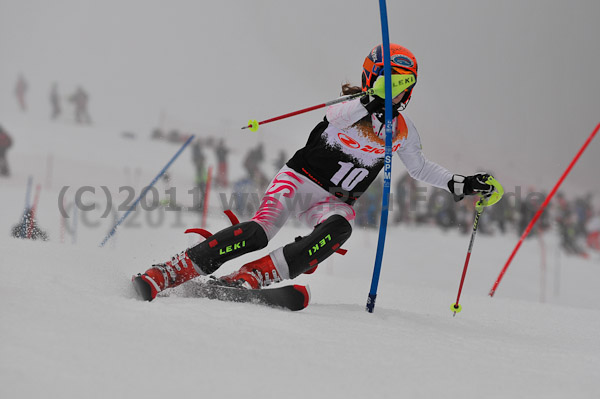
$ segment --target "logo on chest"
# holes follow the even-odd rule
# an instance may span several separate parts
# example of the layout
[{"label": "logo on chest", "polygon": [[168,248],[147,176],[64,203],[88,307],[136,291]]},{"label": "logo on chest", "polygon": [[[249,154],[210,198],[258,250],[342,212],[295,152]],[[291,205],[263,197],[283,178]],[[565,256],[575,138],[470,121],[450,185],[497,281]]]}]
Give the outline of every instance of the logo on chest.
[{"label": "logo on chest", "polygon": [[[379,154],[385,154],[385,148],[383,144],[377,143],[369,143],[371,144],[361,143],[347,134],[340,131],[337,135],[340,142],[345,146],[354,150],[358,150],[366,153]],[[392,150],[393,152],[397,151],[400,147],[402,143],[398,143],[393,146]]]},{"label": "logo on chest", "polygon": [[357,141],[351,137],[344,133],[341,132],[337,134],[339,139],[344,145],[353,149],[357,149],[361,148],[361,144]]}]

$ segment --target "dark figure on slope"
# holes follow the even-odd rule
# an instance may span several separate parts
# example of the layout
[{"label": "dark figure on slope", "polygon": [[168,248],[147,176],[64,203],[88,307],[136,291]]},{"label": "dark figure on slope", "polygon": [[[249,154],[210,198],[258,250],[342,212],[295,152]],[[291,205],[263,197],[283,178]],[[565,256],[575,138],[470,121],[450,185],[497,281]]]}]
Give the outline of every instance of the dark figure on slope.
[{"label": "dark figure on slope", "polygon": [[10,176],[10,169],[8,163],[7,157],[6,155],[8,150],[12,145],[12,140],[8,133],[4,129],[0,124],[0,176],[6,177]]},{"label": "dark figure on slope", "polygon": [[217,172],[215,182],[215,186],[224,188],[228,186],[228,165],[227,158],[230,150],[225,144],[225,139],[220,139],[215,149],[215,153],[217,161]]},{"label": "dark figure on slope", "polygon": [[28,84],[23,75],[21,73],[18,77],[17,82],[15,86],[15,95],[18,104],[21,111],[26,112],[27,110],[26,97],[25,99],[28,88]]},{"label": "dark figure on slope", "polygon": [[244,161],[244,167],[251,181],[257,186],[263,188],[268,181],[261,169],[261,165],[263,162],[265,157],[264,152],[264,145],[260,142],[256,147],[249,150]]},{"label": "dark figure on slope", "polygon": [[57,83],[53,83],[50,94],[51,114],[51,119],[54,120],[60,116],[61,112],[60,96],[58,91],[58,87]]},{"label": "dark figure on slope", "polygon": [[88,93],[81,87],[78,87],[74,93],[69,97],[69,101],[74,104],[75,110],[75,122],[79,124],[91,124],[92,122],[88,109],[89,97]]},{"label": "dark figure on slope", "polygon": [[196,187],[199,191],[198,195],[199,201],[193,205],[194,210],[199,211],[203,210],[207,179],[206,162],[206,157],[204,151],[204,144],[199,138],[194,141],[192,148],[192,160],[195,170],[195,183]]}]

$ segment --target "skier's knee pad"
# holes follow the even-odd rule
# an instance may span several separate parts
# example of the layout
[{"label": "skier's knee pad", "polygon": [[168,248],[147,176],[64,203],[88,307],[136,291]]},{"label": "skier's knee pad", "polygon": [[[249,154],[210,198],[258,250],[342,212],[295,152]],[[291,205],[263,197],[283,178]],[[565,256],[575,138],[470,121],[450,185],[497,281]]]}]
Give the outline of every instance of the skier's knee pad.
[{"label": "skier's knee pad", "polygon": [[224,262],[238,257],[247,253],[261,249],[267,246],[268,240],[264,229],[257,223],[253,221],[248,221],[226,228],[211,236],[199,244],[187,250],[187,253],[190,258],[201,270],[204,274],[211,274],[217,270]]},{"label": "skier's knee pad", "polygon": [[350,236],[352,231],[351,225],[343,216],[337,215],[333,215],[315,227],[312,233],[307,236],[297,238],[295,242],[287,245],[283,248],[284,256],[289,267],[290,278],[294,278],[307,271],[313,268],[335,252]]}]

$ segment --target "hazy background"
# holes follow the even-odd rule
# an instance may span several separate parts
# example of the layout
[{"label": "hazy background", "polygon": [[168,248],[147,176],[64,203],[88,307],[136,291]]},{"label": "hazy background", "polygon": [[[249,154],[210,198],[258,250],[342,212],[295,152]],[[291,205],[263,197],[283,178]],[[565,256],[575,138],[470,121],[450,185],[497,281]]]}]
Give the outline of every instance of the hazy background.
[{"label": "hazy background", "polygon": [[[69,95],[80,83],[91,94],[90,111],[96,125],[146,134],[161,122],[165,128],[177,127],[202,135],[220,135],[232,141],[241,134],[254,134],[238,129],[251,118],[261,120],[335,98],[343,81],[359,84],[362,63],[369,50],[382,40],[377,0],[313,1],[140,1],[87,0],[19,1],[0,0],[0,124],[3,114],[15,114],[17,107],[13,92],[20,71],[28,80],[29,117],[48,120],[50,113],[49,93],[52,82],[58,82],[61,95]],[[388,1],[391,41],[410,47],[419,61],[419,80],[407,112],[419,129],[427,156],[455,172],[468,174],[483,168],[492,171],[510,190],[519,185],[550,189],[600,119],[600,49],[599,0],[502,0],[426,1]],[[324,114],[318,111],[261,127],[256,140],[265,141],[269,151],[285,146],[290,154],[303,144],[313,126]],[[563,187],[579,192],[592,191],[599,195],[600,145],[596,138]]]},{"label": "hazy background", "polygon": [[[364,312],[379,231],[355,227],[346,257],[331,256],[314,275],[301,275],[294,283],[311,283],[312,303],[306,311],[294,314],[245,304],[211,303],[176,292],[149,304],[134,300],[129,277],[198,242],[198,237],[182,234],[185,227],[201,227],[196,212],[134,212],[105,248],[96,247],[115,222],[116,211],[101,220],[107,200],[99,186],[140,188],[151,180],[180,145],[148,139],[153,127],[177,128],[203,136],[223,136],[235,150],[230,156],[231,179],[243,176],[242,157],[255,142],[264,141],[270,162],[283,147],[289,154],[304,143],[311,129],[323,116],[323,110],[262,126],[257,134],[238,129],[252,117],[261,120],[337,97],[342,81],[360,82],[361,64],[371,48],[382,40],[377,0],[224,1],[0,0],[0,121],[14,137],[15,145],[7,152],[13,175],[0,183],[0,398],[29,397],[86,398],[247,397],[283,396],[288,399],[322,397],[482,398],[585,398],[598,397],[600,364],[599,269],[597,253],[590,259],[563,254],[557,228],[524,242],[493,300],[486,295],[516,242],[516,234],[478,234],[461,301],[465,309],[455,318],[450,312],[464,264],[467,236],[454,229],[445,231],[426,225],[402,224],[389,227],[375,314]],[[419,80],[407,112],[418,127],[428,158],[464,174],[487,168],[511,191],[518,184],[549,190],[600,119],[599,0],[388,1],[391,39],[412,49],[420,63]],[[52,239],[47,243],[10,239],[8,233],[21,216],[29,175],[41,190],[36,218]],[[90,111],[95,126],[75,125],[71,106],[57,122],[50,122],[50,87],[55,80],[64,99],[80,84],[91,94]],[[564,184],[575,196],[591,190],[599,200],[600,140],[598,136]],[[182,205],[190,205],[194,171],[189,150],[168,170]],[[83,203],[99,202],[96,212],[75,212],[69,220],[60,219],[58,190],[71,187],[64,202],[72,204],[75,188],[96,187],[98,196],[86,195]],[[28,113],[19,112],[13,92],[20,71],[29,80]],[[214,232],[228,225],[214,191],[206,228]],[[267,250],[286,244],[308,231],[288,223]],[[225,264],[219,273],[227,274],[258,255],[254,253]],[[401,177],[402,163],[395,159],[394,179]],[[123,139],[122,131],[136,132],[137,140]],[[124,202],[114,194],[114,209]],[[164,180],[156,186],[166,193]]]}]

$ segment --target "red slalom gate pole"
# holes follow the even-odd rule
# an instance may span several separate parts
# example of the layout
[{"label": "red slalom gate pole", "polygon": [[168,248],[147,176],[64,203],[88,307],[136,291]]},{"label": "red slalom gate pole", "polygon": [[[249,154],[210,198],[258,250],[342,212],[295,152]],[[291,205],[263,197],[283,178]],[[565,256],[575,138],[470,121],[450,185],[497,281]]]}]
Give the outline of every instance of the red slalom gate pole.
[{"label": "red slalom gate pole", "polygon": [[571,162],[547,197],[538,210],[532,219],[519,240],[503,268],[497,278],[492,288],[489,293],[489,296],[493,297],[501,281],[509,266],[523,242],[532,229],[535,224],[556,192],[587,147],[600,129],[600,122],[592,132]]}]

